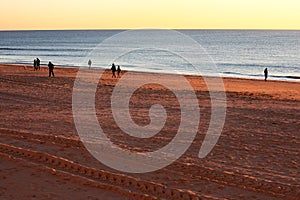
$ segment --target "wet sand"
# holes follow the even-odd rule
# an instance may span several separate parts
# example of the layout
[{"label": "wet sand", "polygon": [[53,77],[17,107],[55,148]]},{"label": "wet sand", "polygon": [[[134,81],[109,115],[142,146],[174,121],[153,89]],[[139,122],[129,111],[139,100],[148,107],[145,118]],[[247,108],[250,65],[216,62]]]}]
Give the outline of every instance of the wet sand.
[{"label": "wet sand", "polygon": [[[174,163],[158,171],[142,174],[121,173],[102,164],[90,155],[80,141],[74,124],[72,110],[72,90],[78,68],[55,68],[56,77],[48,78],[48,69],[44,67],[39,71],[33,71],[32,67],[19,65],[0,65],[0,190],[0,199],[195,199],[199,198],[208,199],[300,199],[300,175],[300,83],[293,82],[271,81],[224,78],[227,100],[227,110],[224,128],[217,144],[209,155],[202,159],[197,158],[199,150],[209,125],[211,105],[206,85],[200,77],[186,76],[195,91],[200,105],[201,119],[196,137],[193,143],[184,155]],[[141,126],[149,124],[148,110],[154,102],[165,106],[168,116],[165,126],[160,133],[148,139],[138,139],[124,134],[114,121],[110,107],[111,95],[114,87],[118,80],[112,78],[108,70],[102,77],[96,96],[96,107],[98,120],[104,131],[114,144],[133,152],[145,152],[157,150],[170,142],[175,135],[180,121],[180,107],[173,93],[162,86],[153,84],[144,86],[135,92],[130,103],[130,110],[135,122]],[[135,73],[136,80],[143,77],[143,73]],[[167,79],[177,75],[158,75]]]}]

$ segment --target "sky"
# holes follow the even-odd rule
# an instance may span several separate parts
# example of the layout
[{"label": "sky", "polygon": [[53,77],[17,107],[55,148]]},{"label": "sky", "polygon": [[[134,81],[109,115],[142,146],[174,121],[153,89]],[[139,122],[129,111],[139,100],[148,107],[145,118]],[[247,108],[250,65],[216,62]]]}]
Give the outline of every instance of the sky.
[{"label": "sky", "polygon": [[300,0],[0,0],[0,30],[49,30],[72,29],[124,29],[147,28],[188,29],[292,29],[300,30]]}]

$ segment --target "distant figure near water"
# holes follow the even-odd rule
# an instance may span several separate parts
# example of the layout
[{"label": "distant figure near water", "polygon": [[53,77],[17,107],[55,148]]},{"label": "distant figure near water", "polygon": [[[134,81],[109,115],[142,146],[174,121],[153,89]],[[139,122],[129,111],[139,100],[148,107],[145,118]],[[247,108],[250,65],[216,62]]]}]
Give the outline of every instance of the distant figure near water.
[{"label": "distant figure near water", "polygon": [[117,77],[120,78],[120,74],[121,70],[120,66],[118,64],[117,71]]},{"label": "distant figure near water", "polygon": [[266,67],[264,70],[265,81],[267,81],[268,75],[268,69]]},{"label": "distant figure near water", "polygon": [[54,78],[54,71],[53,73],[54,68],[54,64],[53,66],[52,62],[50,62],[48,63],[49,73],[49,77],[51,77],[51,74]]},{"label": "distant figure near water", "polygon": [[33,63],[34,69],[35,72],[37,69],[37,60],[35,58]]},{"label": "distant figure near water", "polygon": [[112,63],[112,68],[111,66],[112,74],[112,78],[116,78],[115,71],[116,73],[116,67],[114,63]]},{"label": "distant figure near water", "polygon": [[92,62],[89,58],[88,64],[89,66],[89,70],[91,68]]},{"label": "distant figure near water", "polygon": [[36,58],[36,66],[39,71],[40,69],[40,59],[38,58]]},{"label": "distant figure near water", "polygon": [[35,58],[37,59],[34,59],[34,65],[33,63],[34,67],[34,71],[40,70],[40,62],[39,58]]}]

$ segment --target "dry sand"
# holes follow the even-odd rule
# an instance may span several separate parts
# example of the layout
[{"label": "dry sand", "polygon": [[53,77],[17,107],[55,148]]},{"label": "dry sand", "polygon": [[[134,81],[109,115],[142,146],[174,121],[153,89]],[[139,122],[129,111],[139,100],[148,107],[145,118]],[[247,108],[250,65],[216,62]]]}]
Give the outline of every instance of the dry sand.
[{"label": "dry sand", "polygon": [[[72,90],[77,70],[73,68],[55,68],[56,78],[49,78],[47,68],[42,67],[40,71],[34,72],[32,67],[7,65],[0,65],[0,199],[195,199],[199,198],[210,199],[299,199],[300,189],[300,83],[224,78],[227,98],[227,112],[225,125],[218,143],[210,154],[202,160],[197,157],[202,142],[209,124],[210,114],[210,101],[206,86],[201,78],[193,76],[186,76],[196,91],[201,111],[201,120],[196,138],[188,150],[179,160],[165,168],[154,172],[143,174],[132,174],[122,173],[107,167],[92,157],[80,142],[73,120],[72,109]],[[103,75],[97,94],[96,105],[99,122],[105,132],[114,143],[131,151],[139,152],[156,150],[167,144],[175,136],[180,120],[180,108],[173,93],[158,85],[147,85],[136,91],[131,101],[131,113],[136,123],[143,126],[149,123],[148,112],[149,106],[154,103],[159,103],[165,106],[168,114],[167,122],[160,133],[150,139],[139,139],[126,135],[118,128],[113,119],[110,107],[110,97],[117,79],[112,79],[109,71]],[[135,73],[138,79],[144,73]],[[159,74],[164,77],[171,76]]]}]

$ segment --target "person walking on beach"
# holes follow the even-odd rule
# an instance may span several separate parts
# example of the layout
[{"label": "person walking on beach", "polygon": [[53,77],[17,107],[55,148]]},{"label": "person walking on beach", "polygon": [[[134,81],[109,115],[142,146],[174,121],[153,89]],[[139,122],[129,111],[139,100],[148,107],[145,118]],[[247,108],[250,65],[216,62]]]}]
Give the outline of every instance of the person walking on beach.
[{"label": "person walking on beach", "polygon": [[117,77],[120,78],[120,74],[121,70],[120,66],[118,64],[117,71]]},{"label": "person walking on beach", "polygon": [[89,66],[89,70],[91,68],[92,62],[89,58],[88,64]]},{"label": "person walking on beach", "polygon": [[37,70],[40,70],[40,59],[38,58],[36,58],[36,62]]},{"label": "person walking on beach", "polygon": [[54,73],[53,69],[54,71],[54,66],[51,61],[48,63],[49,73],[49,77],[51,77],[51,74],[54,78]]},{"label": "person walking on beach", "polygon": [[112,78],[116,78],[115,71],[116,73],[116,67],[114,63],[112,63],[112,68],[111,66],[112,74]]},{"label": "person walking on beach", "polygon": [[268,75],[268,69],[266,67],[264,70],[265,81],[267,81]]},{"label": "person walking on beach", "polygon": [[38,70],[37,69],[37,60],[35,58],[33,63],[35,64],[33,64],[34,68],[34,71]]}]

